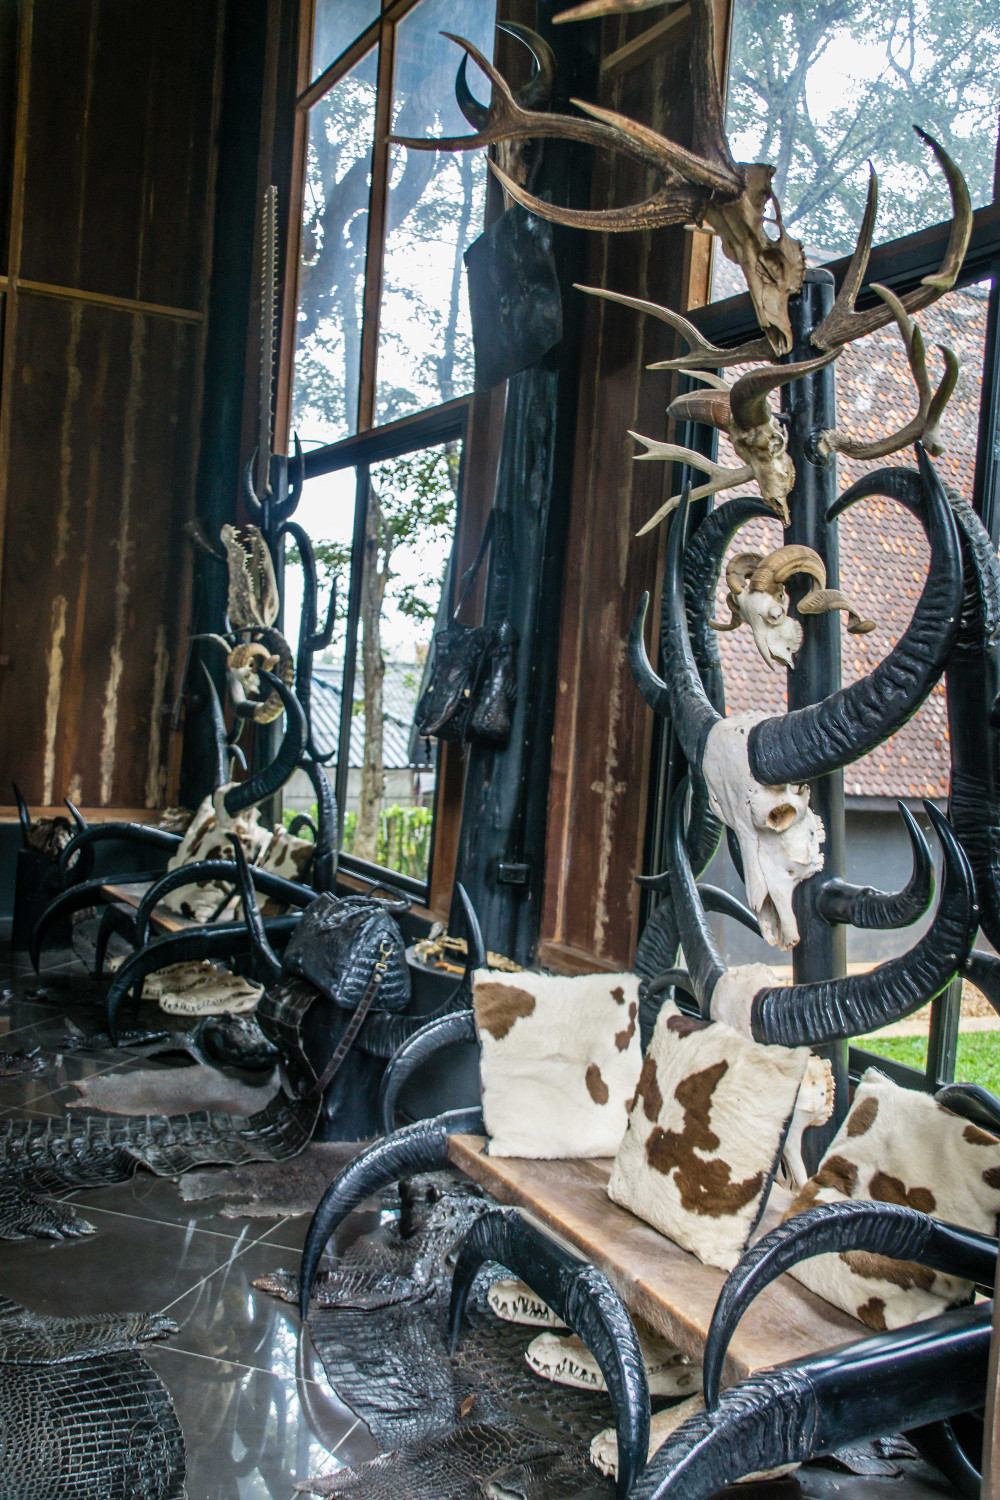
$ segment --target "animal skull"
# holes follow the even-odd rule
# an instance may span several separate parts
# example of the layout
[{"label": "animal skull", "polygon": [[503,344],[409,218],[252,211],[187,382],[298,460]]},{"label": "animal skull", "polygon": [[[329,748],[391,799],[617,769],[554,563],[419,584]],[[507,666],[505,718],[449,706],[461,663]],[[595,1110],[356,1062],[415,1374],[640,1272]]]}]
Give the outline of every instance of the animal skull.
[{"label": "animal skull", "polygon": [[789,600],[783,585],[794,573],[804,572],[818,584],[799,603],[800,614],[816,614],[842,608],[848,612],[848,631],[854,634],[863,634],[875,629],[875,622],[862,619],[849,599],[838,590],[826,590],[826,569],[818,553],[805,545],[787,545],[766,556],[755,553],[739,553],[728,563],[726,573],[731,620],[727,623],[711,621],[712,628],[722,631],[734,630],[744,623],[749,624],[762,659],[772,670],[776,659],[789,667],[794,666],[794,657],[802,643],[803,631],[800,623],[788,617]]},{"label": "animal skull", "polygon": [[750,728],[770,716],[762,711],[750,711],[718,721],[707,737],[702,768],[713,812],[735,831],[741,847],[748,902],[756,914],[765,940],[787,951],[800,940],[791,898],[798,884],[824,868],[820,847],[826,836],[821,821],[810,807],[807,786],[764,786],[755,781],[749,770],[747,744]]}]

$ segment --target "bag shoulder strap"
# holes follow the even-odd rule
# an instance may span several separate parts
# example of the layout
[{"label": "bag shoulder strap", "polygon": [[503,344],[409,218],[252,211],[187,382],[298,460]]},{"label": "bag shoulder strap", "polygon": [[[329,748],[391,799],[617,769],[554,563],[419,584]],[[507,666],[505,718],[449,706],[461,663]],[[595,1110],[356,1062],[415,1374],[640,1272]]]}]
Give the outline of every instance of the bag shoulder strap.
[{"label": "bag shoulder strap", "polygon": [[456,621],[474,586],[477,575],[494,534],[496,513],[494,508],[490,512],[484,527],[477,554],[471,566],[462,576],[459,586],[459,597],[452,614],[452,622]]},{"label": "bag shoulder strap", "polygon": [[320,1076],[309,1091],[309,1095],[323,1095],[344,1061],[376,997],[387,972],[388,961],[391,956],[391,946],[387,940],[382,940],[379,953],[374,965],[370,982],[361,1000],[355,1010],[348,1026]]}]

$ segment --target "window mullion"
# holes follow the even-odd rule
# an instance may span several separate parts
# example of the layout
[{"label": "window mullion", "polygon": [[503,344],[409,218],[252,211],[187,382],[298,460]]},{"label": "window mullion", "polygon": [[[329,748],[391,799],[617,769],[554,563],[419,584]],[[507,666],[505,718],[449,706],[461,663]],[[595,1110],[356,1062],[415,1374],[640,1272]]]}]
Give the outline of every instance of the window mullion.
[{"label": "window mullion", "polygon": [[376,373],[383,280],[390,160],[389,135],[391,131],[396,32],[393,24],[383,21],[378,64],[376,107],[366,248],[366,260],[357,423],[359,433],[374,424]]}]

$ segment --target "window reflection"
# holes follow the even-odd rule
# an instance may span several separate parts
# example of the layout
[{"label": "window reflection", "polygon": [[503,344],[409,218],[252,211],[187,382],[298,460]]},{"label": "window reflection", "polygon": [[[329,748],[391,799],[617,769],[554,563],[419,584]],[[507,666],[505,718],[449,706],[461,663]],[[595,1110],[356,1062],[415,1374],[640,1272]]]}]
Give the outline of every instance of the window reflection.
[{"label": "window reflection", "polygon": [[350,44],[379,16],[380,0],[316,0],[312,60],[312,78],[314,79],[342,54]]},{"label": "window reflection", "polygon": [[311,109],[304,201],[292,426],[308,445],[335,441],[357,431],[359,373],[372,143],[374,132],[377,53],[375,49]]},{"label": "window reflection", "polygon": [[[483,227],[487,170],[484,152],[424,152],[393,146],[390,157],[390,180],[376,403],[378,423],[454,398],[472,389],[473,353],[462,254]],[[455,104],[454,85],[461,54],[456,45],[440,34],[444,30],[459,33],[492,57],[495,7],[480,0],[425,0],[398,25],[393,114],[395,134],[417,137],[467,135],[474,132]],[[481,97],[487,97],[477,68],[469,65],[470,84]]]},{"label": "window reflection", "polygon": [[[894,0],[876,6],[869,0],[735,0],[729,78],[727,129],[735,158],[775,164],[775,187],[787,229],[805,245],[809,262],[817,265],[852,251],[865,204],[869,158],[880,174],[881,196],[875,243],[885,242],[950,217],[950,201],[941,171],[910,127],[915,120],[939,139],[966,174],[974,207],[991,202],[1000,62],[1000,19],[995,6],[936,0]],[[740,272],[716,249],[713,291],[715,300],[746,291]]]}]

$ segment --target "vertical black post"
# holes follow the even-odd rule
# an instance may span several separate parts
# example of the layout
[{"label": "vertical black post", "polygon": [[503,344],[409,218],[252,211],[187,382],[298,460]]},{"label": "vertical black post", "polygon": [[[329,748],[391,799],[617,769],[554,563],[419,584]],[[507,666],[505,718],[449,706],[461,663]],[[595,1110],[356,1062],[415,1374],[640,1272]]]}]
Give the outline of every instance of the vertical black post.
[{"label": "vertical black post", "polygon": [[[836,461],[822,466],[811,459],[813,434],[835,426],[835,379],[832,365],[783,387],[782,406],[788,425],[788,448],[796,470],[796,482],[789,500],[790,524],[785,533],[786,544],[804,544],[814,549],[825,563],[829,588],[839,587],[838,524],[826,525],[826,511],[837,492]],[[840,977],[846,973],[846,927],[829,925],[815,909],[815,893],[826,879],[845,875],[845,833],[843,771],[839,770],[810,783],[811,804],[826,829],[823,872],[799,885],[793,901],[801,939],[793,952],[793,980],[797,983]],[[791,711],[817,702],[841,687],[841,617],[838,611],[802,619],[805,640],[787,677],[788,707]],[[825,270],[809,270],[802,293],[789,304],[794,340],[791,360],[800,361],[817,357],[809,337],[833,305],[834,278]],[[803,1141],[807,1167],[812,1171],[847,1111],[847,1042],[840,1042],[813,1049],[833,1062],[837,1103],[830,1125],[809,1130]],[[793,608],[812,582],[798,575],[787,586]]]}]

